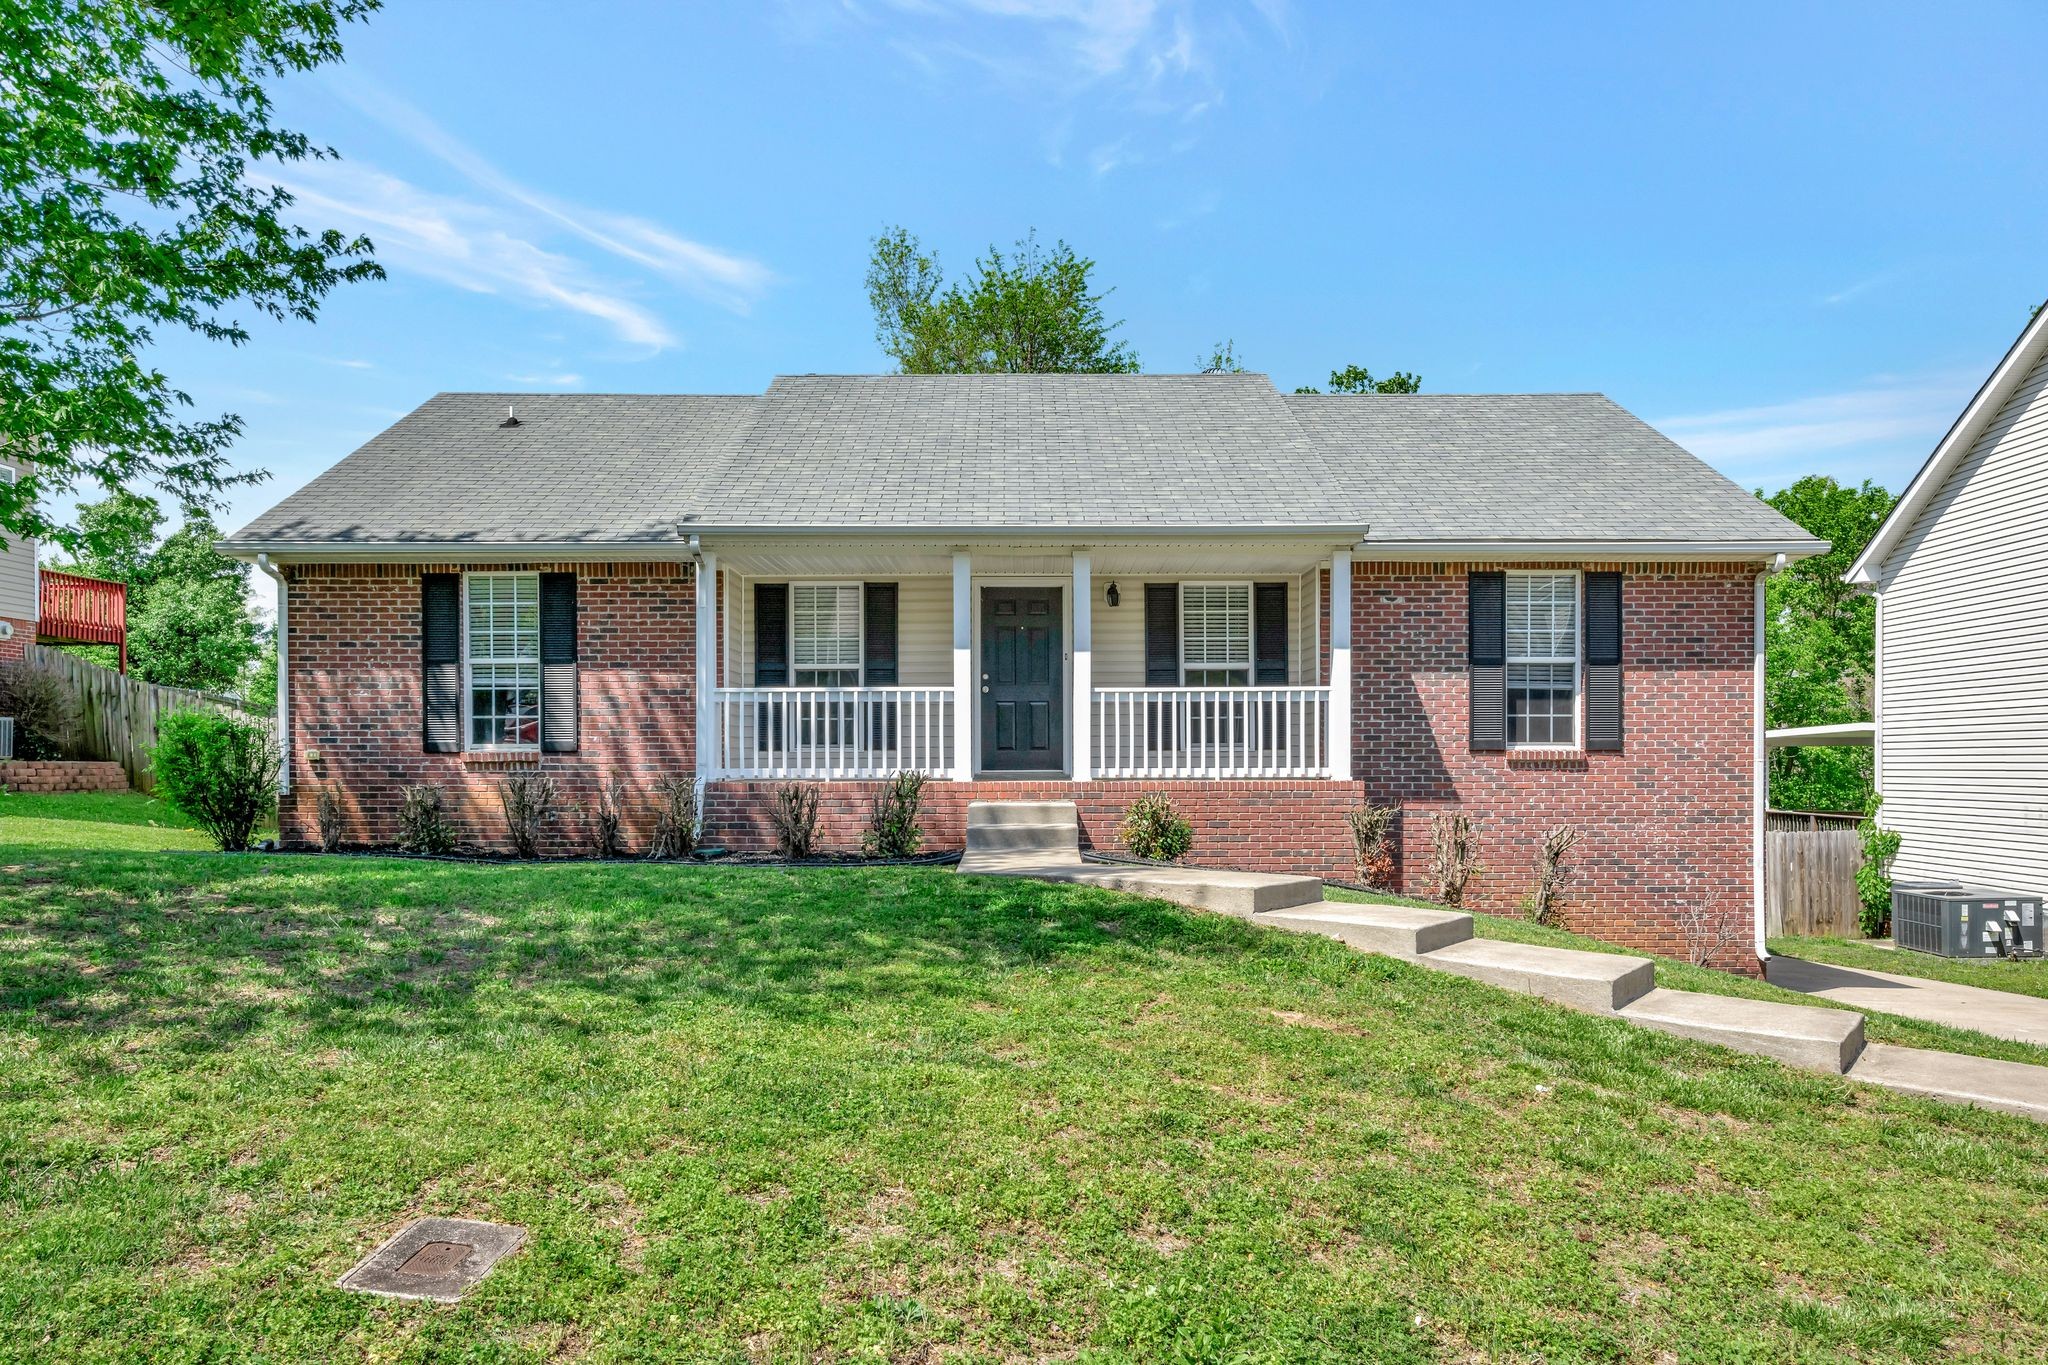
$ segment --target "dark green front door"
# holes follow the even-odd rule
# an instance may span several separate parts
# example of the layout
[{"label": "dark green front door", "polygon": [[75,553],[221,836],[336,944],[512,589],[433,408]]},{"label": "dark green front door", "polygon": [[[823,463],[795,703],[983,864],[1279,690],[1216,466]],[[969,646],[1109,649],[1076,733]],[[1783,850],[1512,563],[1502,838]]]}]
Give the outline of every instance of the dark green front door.
[{"label": "dark green front door", "polygon": [[1062,708],[1063,655],[1061,590],[1057,588],[983,588],[981,658],[981,768],[988,771],[1017,770],[1057,771],[1063,767]]}]

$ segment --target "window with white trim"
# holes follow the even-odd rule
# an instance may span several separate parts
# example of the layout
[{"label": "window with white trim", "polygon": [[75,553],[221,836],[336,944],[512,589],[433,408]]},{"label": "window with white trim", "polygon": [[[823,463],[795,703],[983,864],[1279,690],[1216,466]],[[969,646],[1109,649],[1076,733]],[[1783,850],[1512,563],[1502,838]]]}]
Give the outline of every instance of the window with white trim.
[{"label": "window with white trim", "polygon": [[537,573],[465,573],[464,658],[468,704],[467,732],[469,747],[479,749],[538,749],[540,738],[540,635]]},{"label": "window with white trim", "polygon": [[1181,592],[1182,685],[1187,686],[1249,686],[1252,661],[1251,590],[1250,583],[1182,583]]},{"label": "window with white trim", "polygon": [[809,687],[859,687],[862,681],[863,656],[862,633],[862,589],[860,584],[792,584],[790,589],[791,657],[795,685]]},{"label": "window with white trim", "polygon": [[1507,739],[1510,746],[1567,747],[1577,743],[1579,648],[1579,575],[1575,572],[1509,572],[1506,577],[1506,653]]}]

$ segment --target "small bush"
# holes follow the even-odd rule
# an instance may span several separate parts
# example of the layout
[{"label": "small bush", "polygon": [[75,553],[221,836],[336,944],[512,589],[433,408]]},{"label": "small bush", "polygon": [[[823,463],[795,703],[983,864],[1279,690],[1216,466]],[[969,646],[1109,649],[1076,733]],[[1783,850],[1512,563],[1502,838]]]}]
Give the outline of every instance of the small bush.
[{"label": "small bush", "polygon": [[622,805],[624,790],[623,782],[613,778],[600,781],[588,833],[592,855],[600,859],[617,857],[622,851]]},{"label": "small bush", "polygon": [[439,787],[432,784],[419,784],[404,787],[401,794],[399,847],[406,852],[430,855],[442,855],[452,851],[456,842],[454,829],[446,816],[444,796]]},{"label": "small bush", "polygon": [[24,760],[43,761],[63,758],[75,741],[79,719],[76,699],[61,678],[19,660],[0,665],[0,714],[15,718],[15,757]]},{"label": "small bush", "polygon": [[815,785],[789,784],[779,789],[771,812],[776,831],[778,853],[786,859],[794,861],[812,857],[817,842],[819,811],[819,791]]},{"label": "small bush", "polygon": [[1397,804],[1378,806],[1368,803],[1349,811],[1347,818],[1354,844],[1355,869],[1358,882],[1368,887],[1388,889],[1394,886],[1396,872],[1393,848],[1393,827],[1400,809]]},{"label": "small bush", "polygon": [[1863,859],[1854,873],[1860,902],[1859,923],[1864,936],[1872,938],[1883,937],[1888,931],[1891,909],[1892,889],[1891,866],[1902,842],[1900,831],[1883,829],[1875,822],[1882,798],[1872,796],[1866,808],[1864,820],[1857,826]]},{"label": "small bush", "polygon": [[343,817],[339,794],[333,785],[322,785],[316,793],[316,822],[319,842],[322,852],[334,853],[339,846],[343,827]]},{"label": "small bush", "polygon": [[523,859],[537,858],[542,827],[555,821],[560,801],[560,787],[553,777],[536,768],[508,773],[497,785],[509,837],[516,856]]},{"label": "small bush", "polygon": [[239,852],[249,849],[256,826],[275,810],[280,758],[274,736],[262,725],[215,711],[187,710],[170,713],[159,722],[157,743],[150,752],[157,793],[170,805],[198,822],[222,851]]},{"label": "small bush", "polygon": [[919,819],[922,789],[927,779],[924,773],[914,771],[897,774],[872,805],[870,825],[862,840],[863,852],[871,857],[890,858],[911,858],[918,852],[923,836]]},{"label": "small bush", "polygon": [[1193,847],[1194,833],[1191,823],[1179,813],[1169,798],[1160,792],[1141,796],[1128,807],[1119,830],[1120,837],[1132,856],[1153,861],[1173,862],[1184,856]]},{"label": "small bush", "polygon": [[655,785],[657,804],[653,834],[648,856],[652,859],[661,860],[685,858],[694,850],[697,830],[696,781],[692,774],[675,774],[658,779]]},{"label": "small bush", "polygon": [[1475,829],[1470,818],[1461,813],[1436,813],[1431,816],[1432,852],[1432,872],[1435,899],[1448,906],[1461,906],[1467,881],[1479,868],[1476,858]]},{"label": "small bush", "polygon": [[1564,862],[1579,835],[1576,829],[1566,824],[1549,829],[1544,835],[1539,848],[1538,878],[1530,899],[1531,918],[1538,924],[1548,926],[1557,923],[1560,893],[1572,874]]}]

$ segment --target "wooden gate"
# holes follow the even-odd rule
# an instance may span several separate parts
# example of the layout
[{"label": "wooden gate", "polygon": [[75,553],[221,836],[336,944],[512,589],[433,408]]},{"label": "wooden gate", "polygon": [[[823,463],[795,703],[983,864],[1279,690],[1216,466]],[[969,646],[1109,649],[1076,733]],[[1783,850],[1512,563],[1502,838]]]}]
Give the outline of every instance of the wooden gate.
[{"label": "wooden gate", "polygon": [[1861,860],[1859,816],[1774,810],[1767,812],[1765,840],[1766,926],[1768,935],[1861,938],[1860,901],[1854,876]]},{"label": "wooden gate", "polygon": [[156,743],[159,718],[174,711],[195,708],[224,711],[275,731],[274,717],[245,711],[236,699],[220,695],[147,683],[53,648],[32,644],[24,647],[24,661],[59,678],[69,687],[79,706],[79,730],[74,746],[84,757],[121,763],[135,789],[147,792],[154,789],[148,754]]}]

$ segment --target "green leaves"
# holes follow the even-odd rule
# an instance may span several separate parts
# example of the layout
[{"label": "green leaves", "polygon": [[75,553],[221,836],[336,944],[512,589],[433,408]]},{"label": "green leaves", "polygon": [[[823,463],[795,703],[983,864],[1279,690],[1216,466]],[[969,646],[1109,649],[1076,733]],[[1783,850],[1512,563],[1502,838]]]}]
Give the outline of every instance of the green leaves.
[{"label": "green leaves", "polygon": [[1011,373],[1136,373],[1139,360],[1126,344],[1110,337],[1123,323],[1107,321],[1101,305],[1111,291],[1091,288],[1092,259],[1079,257],[1064,240],[1048,250],[1037,244],[1035,232],[1018,242],[1011,256],[992,246],[967,278],[946,286],[940,260],[905,229],[894,226],[875,238],[865,284],[876,321],[876,340],[904,374]]},{"label": "green leaves", "polygon": [[239,345],[249,335],[235,309],[311,321],[326,293],[340,283],[383,277],[367,239],[310,231],[283,220],[292,197],[263,180],[263,164],[332,156],[301,134],[273,126],[263,79],[340,60],[340,28],[377,8],[380,0],[247,0],[230,6],[196,0],[0,0],[0,255],[0,446],[31,467],[19,485],[0,489],[0,534],[48,537],[74,549],[95,542],[94,529],[50,520],[51,497],[84,485],[111,492],[151,483],[186,506],[213,507],[223,490],[264,477],[231,469],[226,450],[242,429],[238,416],[189,420],[190,399],[146,359],[157,329],[170,326]]},{"label": "green leaves", "polygon": [[[1383,379],[1377,379],[1363,366],[1351,364],[1340,370],[1332,370],[1329,379],[1329,392],[1335,394],[1414,394],[1420,392],[1421,382],[1420,374],[1398,371]],[[1294,391],[1298,394],[1313,394],[1323,391],[1312,386],[1301,386]]]}]

